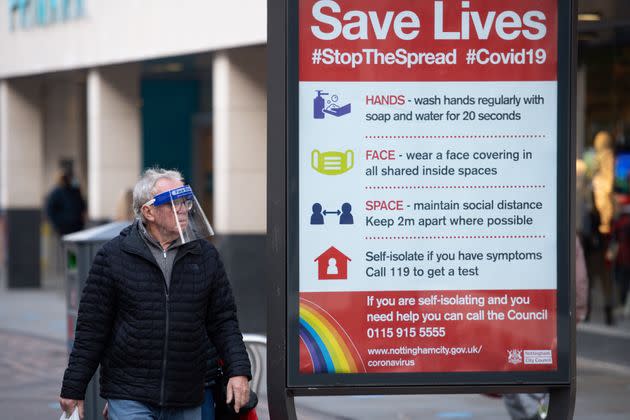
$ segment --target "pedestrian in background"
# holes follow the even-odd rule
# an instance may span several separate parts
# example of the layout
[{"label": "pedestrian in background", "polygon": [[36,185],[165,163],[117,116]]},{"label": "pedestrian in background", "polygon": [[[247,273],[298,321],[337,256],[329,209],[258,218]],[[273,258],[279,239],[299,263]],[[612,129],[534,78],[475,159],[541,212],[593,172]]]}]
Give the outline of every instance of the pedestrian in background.
[{"label": "pedestrian in background", "polygon": [[56,233],[61,236],[84,229],[85,220],[86,204],[83,198],[79,187],[74,183],[72,174],[68,172],[62,172],[59,176],[56,185],[49,194],[46,200],[46,213]]},{"label": "pedestrian in background", "polygon": [[227,378],[226,397],[237,412],[249,401],[250,364],[236,316],[236,306],[223,264],[216,249],[204,237],[214,234],[190,187],[183,184],[180,172],[160,169],[148,169],[133,189],[133,205],[136,221],[103,247],[96,255],[83,292],[79,308],[74,344],[63,380],[59,404],[65,412],[70,414],[77,406],[82,416],[85,389],[100,363],[100,395],[107,400],[107,417],[111,420],[133,419],[200,420],[204,394],[204,379],[212,342],[224,364],[224,373]]},{"label": "pedestrian in background", "polygon": [[[549,401],[549,394],[545,393],[516,393],[514,394],[503,394],[503,401],[512,420],[544,420],[547,416]],[[580,322],[584,320],[587,315],[589,282],[583,249],[578,235],[576,238],[576,248],[575,261],[576,265],[575,274],[576,311],[575,316],[576,322]]]},{"label": "pedestrian in background", "polygon": [[116,204],[115,221],[132,221],[136,218],[133,209],[133,191],[130,187],[122,192]]},{"label": "pedestrian in background", "polygon": [[627,299],[630,283],[630,202],[625,201],[620,203],[619,213],[613,224],[610,241],[607,254],[607,259],[612,266],[615,283],[616,295],[617,304],[622,308],[626,307],[626,312],[630,308],[627,304]]},{"label": "pedestrian in background", "polygon": [[54,251],[50,253],[53,263],[54,271],[56,275],[62,275],[64,267],[64,260],[62,240],[62,236],[82,230],[84,228],[86,217],[86,203],[82,196],[80,188],[75,181],[71,171],[66,169],[59,172],[55,187],[51,191],[46,198],[45,209],[47,217],[51,224],[54,231]]},{"label": "pedestrian in background", "polygon": [[610,239],[615,208],[614,195],[614,164],[615,160],[614,147],[614,141],[609,132],[599,131],[593,140],[595,152],[595,165],[592,180],[593,197],[594,205],[599,221],[598,231],[599,235],[597,247],[592,247],[592,252],[590,256],[592,258],[590,274],[593,282],[599,283],[604,299],[604,315],[606,324],[611,325],[615,324],[614,312],[615,300],[613,278],[610,265],[606,263],[606,255]]}]

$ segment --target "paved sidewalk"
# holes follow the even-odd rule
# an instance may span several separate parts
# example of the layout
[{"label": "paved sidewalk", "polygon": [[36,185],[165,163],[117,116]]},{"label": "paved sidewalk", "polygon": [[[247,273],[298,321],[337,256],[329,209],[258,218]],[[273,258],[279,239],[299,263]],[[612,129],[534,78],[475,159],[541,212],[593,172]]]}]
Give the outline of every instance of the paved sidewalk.
[{"label": "paved sidewalk", "polygon": [[[2,420],[42,419],[59,417],[57,397],[67,358],[65,343],[66,337],[66,321],[65,298],[60,291],[0,291],[0,416]],[[628,353],[630,334],[625,328],[611,327],[590,323],[578,327],[578,389],[575,420],[626,420],[630,411],[630,357]],[[469,419],[490,420],[509,419],[500,400],[478,395],[440,395],[436,396],[363,396],[341,397],[305,397],[296,399],[299,419],[377,419],[390,420],[421,419]],[[268,418],[264,389],[258,410],[261,420]]]},{"label": "paved sidewalk", "polygon": [[67,359],[66,345],[60,341],[12,332],[0,329],[0,416],[1,420],[52,419],[58,418],[61,414],[57,399],[60,391],[63,373]]},{"label": "paved sidewalk", "polygon": [[36,290],[0,290],[0,329],[8,331],[14,331],[26,334],[50,339],[65,343],[67,335],[66,306],[64,291]]}]

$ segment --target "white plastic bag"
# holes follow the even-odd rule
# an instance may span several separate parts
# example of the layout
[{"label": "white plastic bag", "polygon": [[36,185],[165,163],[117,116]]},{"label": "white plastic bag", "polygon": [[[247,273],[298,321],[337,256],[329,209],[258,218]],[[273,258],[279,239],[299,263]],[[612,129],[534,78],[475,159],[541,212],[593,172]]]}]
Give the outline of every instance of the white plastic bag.
[{"label": "white plastic bag", "polygon": [[67,417],[65,412],[63,412],[59,420],[80,420],[78,408],[78,406],[76,406],[70,417]]}]

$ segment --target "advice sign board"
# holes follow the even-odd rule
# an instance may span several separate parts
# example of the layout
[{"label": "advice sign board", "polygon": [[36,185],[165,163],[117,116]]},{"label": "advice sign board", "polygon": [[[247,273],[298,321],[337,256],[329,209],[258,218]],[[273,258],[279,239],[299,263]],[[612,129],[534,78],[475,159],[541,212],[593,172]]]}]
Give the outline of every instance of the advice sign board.
[{"label": "advice sign board", "polygon": [[566,39],[559,39],[560,28],[570,19],[570,8],[560,9],[558,1],[528,0],[411,1],[407,0],[303,0],[295,3],[288,35],[297,37],[296,51],[289,52],[289,66],[295,77],[294,144],[290,148],[290,173],[298,178],[298,192],[290,196],[288,386],[339,385],[386,385],[479,383],[568,382],[570,268],[569,187],[568,93],[563,90],[568,76]]}]

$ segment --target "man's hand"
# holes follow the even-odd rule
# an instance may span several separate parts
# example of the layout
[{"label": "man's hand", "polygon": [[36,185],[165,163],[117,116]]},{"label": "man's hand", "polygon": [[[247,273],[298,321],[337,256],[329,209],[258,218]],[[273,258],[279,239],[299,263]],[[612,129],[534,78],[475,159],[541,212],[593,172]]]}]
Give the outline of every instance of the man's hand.
[{"label": "man's hand", "polygon": [[234,409],[237,414],[242,406],[247,404],[249,400],[249,392],[250,394],[248,379],[244,376],[237,376],[235,377],[231,377],[228,382],[226,395],[227,397],[226,403],[229,404],[234,400]]},{"label": "man's hand", "polygon": [[60,397],[59,402],[62,409],[65,413],[67,418],[71,416],[76,406],[78,406],[78,410],[80,419],[84,419],[84,400],[77,400],[67,399]]},{"label": "man's hand", "polygon": [[106,402],[106,403],[102,412],[102,413],[104,420],[108,420],[108,402]]}]

